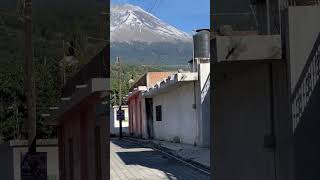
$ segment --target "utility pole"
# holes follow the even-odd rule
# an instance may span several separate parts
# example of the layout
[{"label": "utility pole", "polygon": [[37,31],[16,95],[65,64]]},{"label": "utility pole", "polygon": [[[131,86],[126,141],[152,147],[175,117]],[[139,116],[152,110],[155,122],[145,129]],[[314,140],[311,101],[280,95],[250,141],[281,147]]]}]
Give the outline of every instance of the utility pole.
[{"label": "utility pole", "polygon": [[[122,71],[121,63],[120,61],[120,57],[117,57],[117,62],[116,60],[118,67],[118,79],[119,95],[119,111],[120,113],[122,111],[121,107],[122,103],[122,94],[121,89],[122,91],[121,87]],[[122,120],[123,119],[119,118],[119,136],[121,140],[122,138]]]},{"label": "utility pole", "polygon": [[32,0],[25,0],[24,18],[25,20],[25,43],[26,65],[26,79],[27,103],[27,107],[28,117],[27,121],[28,141],[28,145],[31,146],[33,142],[33,141],[36,137],[36,109],[35,88],[35,84],[33,70],[34,63],[33,60],[33,56],[32,35]]}]

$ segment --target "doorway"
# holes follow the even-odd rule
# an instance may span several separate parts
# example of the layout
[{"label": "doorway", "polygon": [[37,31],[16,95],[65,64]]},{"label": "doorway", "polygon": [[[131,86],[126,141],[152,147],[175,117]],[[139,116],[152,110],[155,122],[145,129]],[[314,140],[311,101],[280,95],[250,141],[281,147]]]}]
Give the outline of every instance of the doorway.
[{"label": "doorway", "polygon": [[149,139],[153,139],[153,102],[152,98],[147,98],[145,99],[146,109],[146,113],[147,125],[147,129],[148,137]]}]

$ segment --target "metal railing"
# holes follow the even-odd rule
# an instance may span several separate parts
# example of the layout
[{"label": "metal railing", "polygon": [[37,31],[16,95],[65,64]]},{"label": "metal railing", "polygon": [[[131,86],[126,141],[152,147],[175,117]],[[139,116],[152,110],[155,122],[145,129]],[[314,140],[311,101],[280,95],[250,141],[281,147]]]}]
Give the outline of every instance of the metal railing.
[{"label": "metal railing", "polygon": [[110,74],[110,60],[109,62],[110,56],[109,49],[110,48],[106,47],[100,52],[85,65],[72,77],[68,79],[62,90],[62,96],[65,97],[69,97],[75,92],[77,84],[78,85],[82,85],[87,83],[90,79],[95,78],[109,78]]},{"label": "metal railing", "polygon": [[293,126],[293,130],[294,132],[299,122],[300,121],[305,109],[308,104],[313,91],[317,84],[319,80],[320,76],[320,32],[311,52],[302,72],[293,92],[291,97],[292,111]]}]

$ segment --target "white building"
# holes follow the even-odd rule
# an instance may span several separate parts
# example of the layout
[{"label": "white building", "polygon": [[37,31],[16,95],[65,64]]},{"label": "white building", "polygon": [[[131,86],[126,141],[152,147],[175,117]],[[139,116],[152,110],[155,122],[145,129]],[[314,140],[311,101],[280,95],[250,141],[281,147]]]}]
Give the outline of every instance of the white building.
[{"label": "white building", "polygon": [[143,97],[152,99],[152,105],[153,109],[152,113],[153,121],[153,136],[155,139],[198,145],[204,147],[209,147],[210,143],[210,97],[209,93],[210,81],[210,63],[208,61],[200,63],[197,63],[197,72],[182,72],[176,73],[163,80],[158,82],[155,86],[149,88],[143,93]]}]

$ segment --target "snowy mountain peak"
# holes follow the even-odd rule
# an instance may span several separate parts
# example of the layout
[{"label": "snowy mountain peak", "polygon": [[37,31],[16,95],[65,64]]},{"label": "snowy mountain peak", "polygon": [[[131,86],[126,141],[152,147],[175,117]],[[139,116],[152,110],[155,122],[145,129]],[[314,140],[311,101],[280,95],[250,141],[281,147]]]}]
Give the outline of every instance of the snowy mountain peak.
[{"label": "snowy mountain peak", "polygon": [[162,21],[150,13],[147,12],[140,7],[129,4],[122,5],[113,5],[111,8],[111,24],[110,22],[111,40],[113,42],[134,42],[134,41],[151,43],[152,42],[180,42],[178,41],[187,42],[191,42],[192,39],[190,35]]}]

